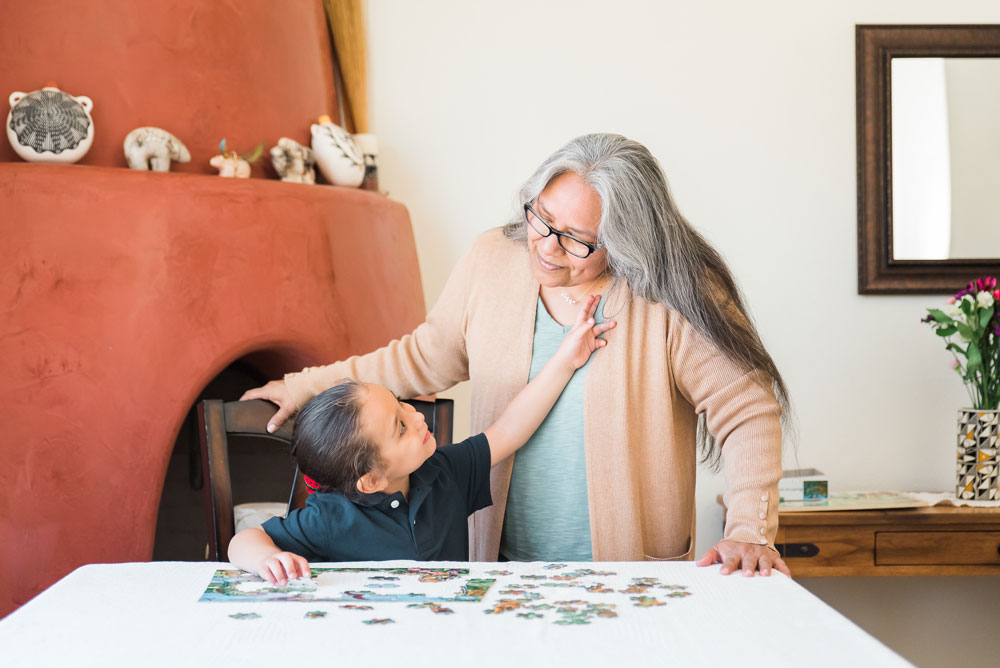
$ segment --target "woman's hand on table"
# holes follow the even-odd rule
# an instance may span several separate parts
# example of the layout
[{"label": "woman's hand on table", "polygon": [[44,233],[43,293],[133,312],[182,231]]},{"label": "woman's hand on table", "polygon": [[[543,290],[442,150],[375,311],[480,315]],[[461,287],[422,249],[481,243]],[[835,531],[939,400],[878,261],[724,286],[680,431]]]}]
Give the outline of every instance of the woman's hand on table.
[{"label": "woman's hand on table", "polygon": [[696,563],[697,566],[707,566],[717,563],[722,563],[719,574],[728,575],[742,569],[744,576],[752,576],[758,572],[764,576],[769,576],[773,568],[786,575],[791,576],[790,571],[784,561],[774,549],[766,546],[728,540],[721,540],[704,554]]},{"label": "woman's hand on table", "polygon": [[305,558],[287,551],[273,553],[270,557],[264,559],[257,570],[257,574],[272,584],[283,587],[287,585],[289,580],[298,578],[311,576],[310,566]]},{"label": "woman's hand on table", "polygon": [[248,390],[240,397],[240,401],[255,399],[264,399],[277,405],[278,409],[268,422],[267,428],[268,432],[274,432],[290,415],[296,411],[297,407],[292,399],[290,391],[283,380],[274,380],[261,387]]}]

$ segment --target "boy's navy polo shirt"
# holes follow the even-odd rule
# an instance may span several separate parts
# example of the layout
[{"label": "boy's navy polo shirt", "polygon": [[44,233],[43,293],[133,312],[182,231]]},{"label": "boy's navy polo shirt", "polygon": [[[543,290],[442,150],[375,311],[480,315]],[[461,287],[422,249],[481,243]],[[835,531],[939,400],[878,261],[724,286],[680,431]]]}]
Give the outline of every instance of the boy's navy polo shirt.
[{"label": "boy's navy polo shirt", "polygon": [[262,528],[279,548],[313,561],[421,560],[468,560],[468,515],[492,504],[490,489],[490,449],[485,435],[479,434],[459,443],[438,448],[410,477],[409,503],[399,491],[390,495],[381,492],[365,495],[355,502],[340,493],[316,493],[309,495],[305,508],[293,510],[286,518],[273,517],[265,522]]}]

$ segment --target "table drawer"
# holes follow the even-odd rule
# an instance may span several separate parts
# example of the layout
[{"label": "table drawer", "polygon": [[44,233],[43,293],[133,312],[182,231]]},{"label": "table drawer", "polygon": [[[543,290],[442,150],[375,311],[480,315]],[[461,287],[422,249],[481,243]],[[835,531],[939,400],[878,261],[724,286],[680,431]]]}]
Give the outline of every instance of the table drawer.
[{"label": "table drawer", "polygon": [[832,526],[794,527],[779,528],[776,544],[794,574],[797,570],[835,567],[846,568],[869,567],[873,565],[874,531],[858,531],[855,527]]},{"label": "table drawer", "polygon": [[1000,531],[919,531],[907,532],[886,531],[875,533],[875,565],[981,565],[1000,564]]}]

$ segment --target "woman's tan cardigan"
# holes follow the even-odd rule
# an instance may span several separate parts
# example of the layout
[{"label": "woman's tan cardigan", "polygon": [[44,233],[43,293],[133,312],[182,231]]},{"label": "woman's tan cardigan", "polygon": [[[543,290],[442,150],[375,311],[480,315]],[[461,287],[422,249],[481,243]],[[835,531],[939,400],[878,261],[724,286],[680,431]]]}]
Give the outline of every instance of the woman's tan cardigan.
[{"label": "woman's tan cardigan", "polygon": [[[727,485],[725,539],[771,545],[777,532],[777,483],[781,474],[780,407],[759,374],[747,374],[703,338],[686,320],[663,306],[628,296],[622,285],[606,299],[605,315],[619,324],[605,335],[609,345],[595,354],[584,382],[584,438],[593,556],[598,561],[692,558],[694,541],[697,414],[705,412],[709,430],[720,444]],[[379,383],[403,397],[440,392],[463,380],[471,380],[471,428],[475,434],[490,425],[528,380],[539,285],[534,279],[525,244],[507,240],[499,227],[483,234],[457,265],[427,320],[411,333],[370,354],[285,376],[286,383],[298,405],[346,377]],[[513,457],[493,468],[491,485],[494,504],[471,517],[471,560],[488,561],[497,559]]]}]

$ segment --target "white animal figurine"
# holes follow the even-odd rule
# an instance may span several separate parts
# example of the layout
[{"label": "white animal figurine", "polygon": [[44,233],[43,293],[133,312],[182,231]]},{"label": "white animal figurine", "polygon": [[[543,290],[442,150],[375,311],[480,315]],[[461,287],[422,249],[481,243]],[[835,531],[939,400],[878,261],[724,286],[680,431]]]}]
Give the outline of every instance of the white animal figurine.
[{"label": "white animal figurine", "polygon": [[320,116],[319,122],[311,125],[311,142],[317,165],[325,179],[333,185],[356,187],[362,183],[365,173],[365,163],[364,156],[348,132],[331,121],[330,116]]},{"label": "white animal figurine", "polygon": [[213,156],[210,160],[210,165],[218,169],[220,177],[239,178],[249,178],[251,173],[251,168],[249,162],[241,158],[234,152],[229,154],[220,154]]},{"label": "white animal figurine", "polygon": [[139,127],[130,132],[124,140],[124,153],[130,168],[136,170],[163,172],[169,172],[171,161],[184,163],[190,161],[190,153],[183,143],[169,132],[158,127]]},{"label": "white animal figurine", "polygon": [[312,150],[287,137],[283,137],[278,140],[277,145],[270,149],[272,164],[282,181],[306,184],[315,184],[315,158]]}]

